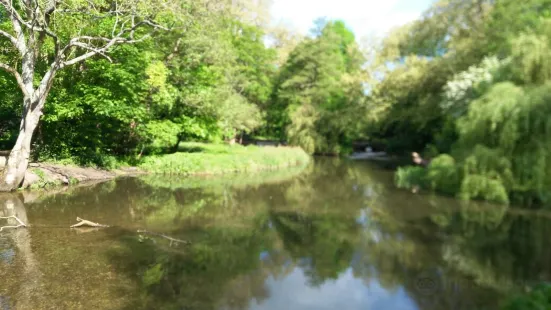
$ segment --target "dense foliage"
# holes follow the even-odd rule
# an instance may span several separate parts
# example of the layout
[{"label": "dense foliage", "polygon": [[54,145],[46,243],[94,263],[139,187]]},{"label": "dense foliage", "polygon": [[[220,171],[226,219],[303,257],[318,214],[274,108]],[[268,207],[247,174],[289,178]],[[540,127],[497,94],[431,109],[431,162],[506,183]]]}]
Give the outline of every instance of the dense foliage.
[{"label": "dense foliage", "polygon": [[[405,155],[415,151],[435,160],[426,171],[404,168],[396,175],[399,186],[409,188],[417,186],[469,199],[545,204],[551,201],[550,129],[551,51],[551,2],[547,0],[500,1],[437,0],[420,19],[394,30],[369,52],[360,49],[352,32],[340,21],[318,20],[309,36],[302,38],[281,27],[274,27],[267,18],[269,7],[264,1],[181,1],[184,15],[166,16],[181,27],[155,32],[150,39],[131,45],[118,46],[109,52],[112,62],[99,56],[59,72],[47,100],[42,118],[33,140],[33,160],[63,160],[70,158],[80,164],[110,165],[118,160],[139,161],[146,155],[174,152],[182,141],[217,142],[262,137],[302,147],[307,153],[328,154],[350,153],[354,141],[366,139],[384,146],[387,152]],[[18,134],[22,97],[13,78],[2,70],[0,77],[0,149],[11,149]],[[0,41],[2,62],[17,58],[7,42]],[[38,73],[43,71],[53,47],[45,44],[43,57],[38,58]],[[75,16],[68,25],[96,27],[100,33],[105,25],[88,25]],[[0,28],[11,31],[9,20],[0,19]]]},{"label": "dense foliage", "polygon": [[[134,161],[146,154],[157,154],[175,151],[180,141],[216,142],[238,140],[254,135],[281,139],[310,151],[338,153],[348,149],[355,134],[351,116],[363,100],[360,78],[362,59],[353,34],[342,22],[321,21],[317,24],[318,30],[299,44],[300,37],[281,27],[272,27],[266,16],[269,8],[266,1],[181,1],[183,16],[166,16],[168,23],[178,26],[166,31],[157,31],[147,40],[130,45],[118,46],[109,51],[109,60],[101,54],[79,65],[66,68],[58,73],[47,99],[39,127],[34,135],[32,156],[34,160],[64,160],[69,158],[78,163],[108,166],[116,157]],[[6,72],[0,70],[0,149],[10,150],[18,136],[22,97],[13,78]],[[48,55],[54,52],[53,47],[46,44],[41,48],[45,59],[39,58],[40,68],[48,66]],[[98,27],[102,32],[106,25],[89,25],[76,14],[71,21],[75,27]],[[0,8],[0,30],[14,31],[8,19],[4,19]],[[17,59],[16,53],[3,53],[1,60]],[[0,49],[9,51],[9,42],[0,41]]]},{"label": "dense foliage", "polygon": [[504,203],[513,202],[546,204],[550,202],[551,168],[549,162],[551,130],[549,96],[551,73],[550,18],[551,2],[544,0],[516,1],[511,0],[481,1],[450,0],[436,2],[421,19],[394,31],[384,42],[371,69],[373,73],[381,74],[385,77],[374,85],[369,102],[381,112],[377,120],[369,125],[370,135],[386,141],[387,149],[392,152],[406,154],[413,151],[424,151],[425,157],[435,158],[421,177],[419,169],[402,168],[397,175],[398,186],[411,188],[419,186],[468,199],[482,199]]},{"label": "dense foliage", "polygon": [[356,44],[353,33],[340,21],[324,23],[320,20],[320,25],[313,38],[309,38],[300,43],[290,55],[288,60],[280,71],[274,92],[274,99],[269,120],[274,129],[272,133],[281,136],[287,136],[290,143],[299,145],[309,152],[338,154],[344,151],[343,148],[350,147],[352,140],[359,134],[356,130],[358,121],[355,114],[362,108],[361,64],[365,61]]}]

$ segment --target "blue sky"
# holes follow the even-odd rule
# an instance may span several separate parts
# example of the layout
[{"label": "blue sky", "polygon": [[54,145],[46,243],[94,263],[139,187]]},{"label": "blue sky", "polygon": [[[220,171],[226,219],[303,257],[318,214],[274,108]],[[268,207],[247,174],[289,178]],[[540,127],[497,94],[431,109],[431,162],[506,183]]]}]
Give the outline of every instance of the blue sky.
[{"label": "blue sky", "polygon": [[433,0],[273,0],[273,4],[271,9],[272,17],[274,22],[283,22],[291,26],[305,35],[312,28],[314,20],[320,17],[326,17],[330,19],[340,19],[345,21],[348,26],[354,31],[358,39],[369,36],[382,36],[393,27],[401,25],[413,20],[419,17],[423,11],[429,7]]}]

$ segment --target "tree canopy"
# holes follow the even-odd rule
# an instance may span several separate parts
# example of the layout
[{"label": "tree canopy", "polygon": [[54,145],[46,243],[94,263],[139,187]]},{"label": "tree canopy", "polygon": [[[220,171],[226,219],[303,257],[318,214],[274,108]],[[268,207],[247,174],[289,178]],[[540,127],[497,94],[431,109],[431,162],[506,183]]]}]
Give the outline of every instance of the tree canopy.
[{"label": "tree canopy", "polygon": [[[118,12],[100,0],[91,9],[78,1],[63,1],[55,7],[56,15],[48,14],[48,3],[40,3],[36,14],[3,1],[0,7],[1,62],[4,70],[0,71],[0,148],[11,149],[21,144],[21,116],[28,105],[38,107],[40,120],[31,131],[32,142],[31,160],[72,160],[78,163],[108,167],[117,160],[138,161],[143,154],[172,152],[181,141],[221,142],[261,137],[300,146],[311,154],[350,154],[354,140],[367,140],[392,154],[403,155],[416,151],[431,159],[444,154],[439,163],[453,170],[443,174],[457,176],[454,189],[429,178],[439,173],[427,173],[423,185],[467,198],[544,203],[549,200],[548,125],[546,90],[551,79],[551,2],[547,0],[512,1],[437,0],[419,19],[393,30],[377,44],[360,47],[354,34],[343,21],[320,19],[316,21],[310,34],[303,36],[269,20],[270,1],[196,1],[174,0],[159,3],[160,12],[150,10],[154,3],[121,2]],[[32,43],[34,71],[27,75],[25,85],[20,65],[24,60],[18,49],[18,18],[25,44]],[[403,186],[422,174],[413,171],[410,176],[402,170]],[[46,96],[29,96],[32,89]],[[84,12],[97,14],[97,20],[88,15],[82,16]],[[25,21],[35,15],[34,26]]]},{"label": "tree canopy", "polygon": [[[444,186],[447,194],[455,194],[467,199],[482,199],[502,202],[549,203],[549,174],[548,153],[549,137],[547,91],[550,78],[549,13],[551,2],[542,0],[524,1],[501,0],[497,1],[478,1],[449,0],[437,2],[418,20],[393,32],[379,49],[377,65],[370,69],[383,74],[384,78],[374,85],[369,101],[381,111],[377,121],[369,124],[371,136],[384,140],[389,151],[399,153],[423,151],[426,157],[434,157],[434,168],[450,154],[454,163],[447,166],[447,175],[456,175],[459,180],[454,186]],[[418,183],[439,191],[443,188],[430,168],[424,177],[414,170],[402,170],[397,178],[399,183],[406,187],[414,178]]]}]

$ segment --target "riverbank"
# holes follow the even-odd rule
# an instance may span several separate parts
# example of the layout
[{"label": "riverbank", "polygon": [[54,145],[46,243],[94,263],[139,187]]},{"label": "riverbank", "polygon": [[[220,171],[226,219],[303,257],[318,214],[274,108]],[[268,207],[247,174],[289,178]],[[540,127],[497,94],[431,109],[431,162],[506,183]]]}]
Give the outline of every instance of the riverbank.
[{"label": "riverbank", "polygon": [[188,176],[195,175],[219,175],[233,173],[249,173],[258,171],[275,170],[291,167],[305,165],[310,162],[310,157],[301,148],[287,147],[267,147],[232,145],[224,145],[197,143],[181,143],[177,152],[172,154],[154,155],[144,157],[135,167],[123,166],[110,170],[55,163],[31,163],[24,179],[21,189],[36,189],[56,186],[99,181],[112,179],[119,176],[124,176],[146,174],[176,174]]},{"label": "riverbank", "polygon": [[65,165],[53,163],[31,163],[25,175],[24,181],[20,188],[23,189],[37,189],[53,187],[65,185],[71,185],[87,183],[94,183],[100,181],[110,180],[119,176],[127,176],[143,174],[146,173],[135,167],[122,167],[118,169],[106,170],[90,167],[81,167],[70,165]]},{"label": "riverbank", "polygon": [[145,172],[164,174],[197,175],[215,175],[240,172],[253,172],[265,170],[275,170],[287,167],[304,165],[310,163],[310,156],[304,152],[301,148],[293,147],[276,147],[268,146],[260,147],[256,146],[228,145],[217,145],[198,143],[181,143],[178,152],[172,154],[146,157],[138,167]]}]

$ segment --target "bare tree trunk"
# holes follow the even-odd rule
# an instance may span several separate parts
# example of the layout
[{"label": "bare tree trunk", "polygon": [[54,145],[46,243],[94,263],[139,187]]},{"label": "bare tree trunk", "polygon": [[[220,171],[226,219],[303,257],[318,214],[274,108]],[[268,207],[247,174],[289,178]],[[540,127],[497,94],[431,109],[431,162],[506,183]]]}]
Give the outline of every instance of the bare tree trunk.
[{"label": "bare tree trunk", "polygon": [[16,142],[10,153],[3,173],[0,180],[0,191],[11,191],[17,189],[23,180],[29,163],[32,137],[34,132],[37,127],[41,113],[35,109],[34,111],[29,111],[25,113],[21,121],[19,134]]}]

